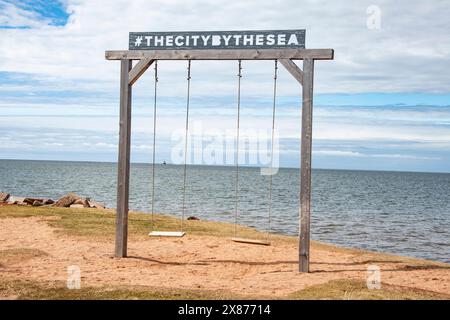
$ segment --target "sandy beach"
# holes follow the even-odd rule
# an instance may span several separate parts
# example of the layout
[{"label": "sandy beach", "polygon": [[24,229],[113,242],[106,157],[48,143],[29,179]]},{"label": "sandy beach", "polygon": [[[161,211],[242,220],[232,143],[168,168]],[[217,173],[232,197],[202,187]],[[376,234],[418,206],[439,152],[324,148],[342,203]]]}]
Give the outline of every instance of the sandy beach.
[{"label": "sandy beach", "polygon": [[[352,280],[366,282],[368,265],[380,266],[382,286],[402,288],[402,290],[421,291],[444,298],[450,298],[450,265],[442,263],[351,249],[345,249],[319,243],[313,243],[311,257],[311,274],[298,274],[296,238],[274,236],[271,247],[232,242],[228,237],[203,234],[194,231],[181,238],[150,238],[142,230],[134,233],[131,225],[128,258],[118,259],[113,257],[114,241],[110,234],[79,235],[75,232],[66,232],[60,227],[68,217],[50,213],[44,216],[31,212],[34,208],[16,208],[11,215],[11,207],[3,207],[0,211],[0,272],[2,281],[31,281],[49,284],[67,282],[67,266],[77,265],[81,270],[81,287],[134,286],[170,289],[219,291],[246,297],[256,297],[283,298],[310,287],[325,284],[335,280]],[[18,297],[13,287],[0,291],[0,297],[9,299]],[[75,209],[65,209],[66,214],[82,217],[84,211]],[[113,212],[99,213],[108,216],[108,221],[114,218]],[[207,222],[193,221],[189,224],[204,224]]]}]

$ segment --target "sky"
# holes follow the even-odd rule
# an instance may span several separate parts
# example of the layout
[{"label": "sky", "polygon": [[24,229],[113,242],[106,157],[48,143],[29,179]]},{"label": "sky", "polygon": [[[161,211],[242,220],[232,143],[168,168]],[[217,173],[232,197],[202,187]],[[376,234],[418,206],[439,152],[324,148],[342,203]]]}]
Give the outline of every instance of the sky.
[{"label": "sky", "polygon": [[[119,62],[104,60],[104,50],[127,49],[129,31],[168,31],[306,29],[306,48],[333,48],[336,52],[334,61],[317,61],[315,65],[313,143],[313,168],[450,172],[450,7],[447,1],[308,1],[301,0],[217,1],[196,0],[104,1],[71,0],[58,1],[0,1],[0,159],[17,159],[103,161],[117,161],[119,82]],[[204,137],[201,145],[189,144],[190,150],[201,155],[208,147],[221,145],[235,136],[236,116],[237,63],[233,61],[192,61],[192,69],[190,126],[193,134]],[[184,129],[186,98],[186,61],[161,61],[158,66],[157,161],[173,162],[174,152]],[[270,133],[274,63],[270,61],[243,61],[241,125],[244,134],[264,136]],[[278,81],[276,128],[280,166],[298,167],[300,162],[301,86],[280,66]],[[149,69],[133,87],[132,162],[151,162],[153,122],[153,69]],[[204,157],[193,157],[192,163],[222,164],[218,158],[212,163],[207,162]]]}]

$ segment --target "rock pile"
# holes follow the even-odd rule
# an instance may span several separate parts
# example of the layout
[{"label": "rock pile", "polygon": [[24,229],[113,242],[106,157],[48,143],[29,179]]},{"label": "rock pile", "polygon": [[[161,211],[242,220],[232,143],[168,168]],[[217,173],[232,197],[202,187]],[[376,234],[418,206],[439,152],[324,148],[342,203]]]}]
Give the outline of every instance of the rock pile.
[{"label": "rock pile", "polygon": [[83,208],[98,208],[103,209],[106,207],[102,204],[88,198],[84,198],[79,196],[74,193],[69,193],[59,199],[55,202],[54,200],[50,199],[43,198],[21,197],[13,196],[7,193],[0,192],[0,205],[12,205],[35,206],[47,206],[60,207]]},{"label": "rock pile", "polygon": [[0,202],[4,202],[8,200],[10,196],[10,194],[6,193],[4,193],[0,192]]}]

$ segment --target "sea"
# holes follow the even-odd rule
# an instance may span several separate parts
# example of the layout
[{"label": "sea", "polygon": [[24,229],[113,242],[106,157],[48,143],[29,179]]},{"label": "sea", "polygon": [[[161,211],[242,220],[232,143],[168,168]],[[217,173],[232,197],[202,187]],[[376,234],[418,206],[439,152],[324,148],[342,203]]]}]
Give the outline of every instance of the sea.
[{"label": "sea", "polygon": [[[312,176],[311,239],[342,246],[398,254],[450,263],[450,173],[399,172],[313,169]],[[183,195],[185,191],[185,207],[184,218],[191,216],[204,220],[222,221],[254,227],[260,230],[289,235],[299,235],[299,197],[300,177],[298,168],[280,168],[277,174],[272,176],[272,184],[268,175],[262,175],[259,167],[240,167],[239,172],[239,186],[236,194],[236,169],[231,166],[214,166],[188,165],[186,172],[186,189],[183,188],[184,166],[159,164],[155,166],[154,212],[174,215],[182,219]],[[108,207],[115,208],[116,198],[117,163],[19,160],[0,160],[0,190],[18,196],[41,197],[56,199],[70,191],[103,203]],[[150,213],[152,196],[152,164],[136,164],[131,164],[130,191],[130,209]],[[272,199],[270,202],[270,183],[272,187]]]}]

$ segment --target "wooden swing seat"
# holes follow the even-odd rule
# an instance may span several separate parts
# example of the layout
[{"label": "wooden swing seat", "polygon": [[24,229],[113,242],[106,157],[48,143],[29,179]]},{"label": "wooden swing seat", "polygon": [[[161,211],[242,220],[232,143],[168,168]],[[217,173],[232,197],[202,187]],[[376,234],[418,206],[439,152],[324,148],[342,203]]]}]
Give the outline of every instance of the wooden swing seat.
[{"label": "wooden swing seat", "polygon": [[270,242],[265,240],[249,239],[245,238],[232,238],[232,241],[242,243],[254,244],[261,245],[269,246],[270,244]]},{"label": "wooden swing seat", "polygon": [[148,234],[149,236],[158,237],[183,237],[185,234],[185,232],[169,231],[153,231]]}]

